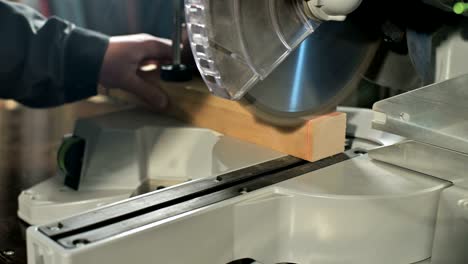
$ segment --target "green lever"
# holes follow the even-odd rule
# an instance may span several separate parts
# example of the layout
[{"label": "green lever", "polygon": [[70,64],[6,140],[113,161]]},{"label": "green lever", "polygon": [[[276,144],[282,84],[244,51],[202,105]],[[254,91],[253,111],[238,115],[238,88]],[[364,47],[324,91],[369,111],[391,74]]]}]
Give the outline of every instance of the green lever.
[{"label": "green lever", "polygon": [[453,7],[453,10],[455,13],[460,15],[464,13],[464,12],[468,10],[468,3],[460,2],[456,3]]}]

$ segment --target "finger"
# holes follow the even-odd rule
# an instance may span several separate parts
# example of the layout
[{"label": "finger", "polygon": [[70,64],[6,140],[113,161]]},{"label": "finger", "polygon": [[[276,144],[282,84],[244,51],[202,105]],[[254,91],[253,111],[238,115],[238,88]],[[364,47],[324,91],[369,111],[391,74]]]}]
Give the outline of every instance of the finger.
[{"label": "finger", "polygon": [[143,47],[144,57],[147,59],[155,59],[159,60],[162,59],[166,59],[170,60],[172,57],[172,41],[170,40],[151,36],[147,38],[146,37]]},{"label": "finger", "polygon": [[136,76],[132,79],[131,86],[132,87],[128,87],[128,90],[133,93],[145,102],[154,109],[158,111],[164,110],[168,106],[169,102],[167,94],[155,83],[149,83],[142,79]]}]

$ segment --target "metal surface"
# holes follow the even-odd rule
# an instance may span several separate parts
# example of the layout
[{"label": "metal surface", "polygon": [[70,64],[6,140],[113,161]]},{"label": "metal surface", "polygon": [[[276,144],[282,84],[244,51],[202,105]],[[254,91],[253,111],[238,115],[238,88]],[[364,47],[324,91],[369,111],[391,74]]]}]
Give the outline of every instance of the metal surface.
[{"label": "metal surface", "polygon": [[361,78],[361,73],[368,67],[373,56],[377,45],[361,30],[354,23],[339,23],[329,22],[323,24],[293,53],[269,76],[263,81],[258,83],[245,97],[248,102],[253,104],[254,110],[281,118],[301,117],[314,113],[327,111],[337,106],[356,86]]},{"label": "metal surface", "polygon": [[163,190],[159,192],[150,193],[130,200],[119,203],[94,211],[86,213],[76,217],[70,218],[60,222],[46,226],[40,228],[42,232],[51,237],[61,237],[65,236],[69,233],[75,232],[80,229],[91,228],[94,226],[99,225],[108,221],[115,221],[130,218],[136,214],[139,214],[165,207],[183,201],[196,197],[211,190],[217,190],[221,189],[225,186],[235,184],[255,176],[267,174],[286,167],[299,164],[305,162],[299,159],[288,156],[251,167],[232,172],[215,178],[204,178]]},{"label": "metal surface", "polygon": [[355,108],[351,107],[338,107],[337,110],[338,111],[346,114],[347,118],[347,123],[346,130],[347,140],[353,141],[357,143],[356,140],[358,140],[365,145],[354,144],[352,148],[356,148],[373,149],[377,147],[386,146],[394,144],[400,142],[405,139],[396,135],[372,129],[372,119],[374,114],[372,110],[368,109]]},{"label": "metal surface", "polygon": [[376,129],[385,131],[405,137],[409,139],[464,153],[468,153],[468,121],[466,117],[468,116],[468,89],[465,88],[468,84],[468,75],[425,87],[394,97],[379,102],[374,105],[374,111],[376,112],[372,126]]},{"label": "metal surface", "polygon": [[183,0],[173,0],[174,7],[174,22],[173,43],[173,64],[176,65],[180,65],[181,63],[181,51],[180,47],[181,43],[182,25],[183,5]]},{"label": "metal surface", "polygon": [[423,143],[412,141],[407,141],[401,143],[381,148],[374,149],[369,151],[369,156],[374,159],[422,173],[436,177],[445,180],[449,181],[460,187],[468,188],[468,176],[465,171],[468,171],[468,155],[461,153]]},{"label": "metal surface", "polygon": [[[80,247],[68,249],[50,239],[36,228],[28,229],[31,263],[42,264],[33,260],[44,258],[44,263],[119,263],[151,263],[155,262],[172,263],[228,263],[234,259],[249,257],[265,263],[321,263],[325,259],[330,263],[343,263],[343,257],[350,263],[413,263],[430,257],[435,217],[440,193],[447,184],[434,178],[393,166],[370,160],[364,155],[243,195],[159,221],[150,223],[91,244],[85,244]],[[76,242],[85,242],[87,237],[77,237]],[[122,226],[133,223],[121,222]]]},{"label": "metal surface", "polygon": [[454,186],[443,191],[441,195],[438,212],[438,217],[435,228],[435,234],[434,238],[431,264],[462,263],[468,263],[468,251],[466,246],[468,242],[468,191],[467,189]]},{"label": "metal surface", "polygon": [[[316,162],[310,163],[291,157],[286,157],[214,178],[186,184],[137,198],[112,206],[86,214],[65,220],[54,225],[40,227],[40,230],[66,248],[73,248],[81,244],[88,244],[126,232],[145,225],[213,204],[293,178],[346,160],[357,155],[353,150],[346,154],[342,154]],[[167,201],[170,196],[171,200]]]}]

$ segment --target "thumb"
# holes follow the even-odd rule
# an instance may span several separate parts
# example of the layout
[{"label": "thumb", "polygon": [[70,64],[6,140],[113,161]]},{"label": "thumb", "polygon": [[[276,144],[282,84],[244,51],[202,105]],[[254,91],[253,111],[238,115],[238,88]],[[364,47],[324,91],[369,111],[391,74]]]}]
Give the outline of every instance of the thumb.
[{"label": "thumb", "polygon": [[133,93],[147,104],[152,108],[158,111],[164,110],[169,105],[169,100],[167,95],[157,84],[153,83],[150,84],[136,75],[132,79],[127,90]]}]

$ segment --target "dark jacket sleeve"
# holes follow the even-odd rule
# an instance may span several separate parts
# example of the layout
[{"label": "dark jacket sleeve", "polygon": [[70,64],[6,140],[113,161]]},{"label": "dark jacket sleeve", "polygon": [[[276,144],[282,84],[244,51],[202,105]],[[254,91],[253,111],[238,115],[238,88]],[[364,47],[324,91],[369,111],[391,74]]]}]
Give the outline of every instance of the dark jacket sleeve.
[{"label": "dark jacket sleeve", "polygon": [[55,18],[46,19],[37,12],[30,8],[23,5],[4,2],[0,0],[0,98],[12,99],[31,107],[50,107],[72,102],[92,96],[96,94],[101,65],[108,45],[108,37],[92,31],[82,29],[66,21]]}]

